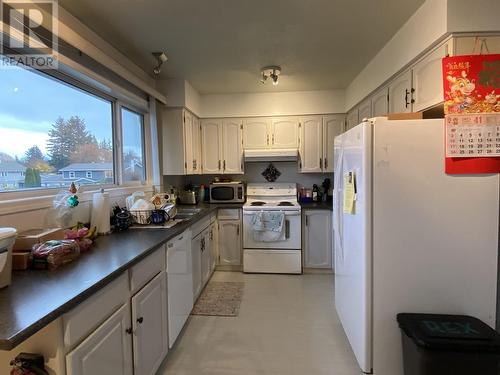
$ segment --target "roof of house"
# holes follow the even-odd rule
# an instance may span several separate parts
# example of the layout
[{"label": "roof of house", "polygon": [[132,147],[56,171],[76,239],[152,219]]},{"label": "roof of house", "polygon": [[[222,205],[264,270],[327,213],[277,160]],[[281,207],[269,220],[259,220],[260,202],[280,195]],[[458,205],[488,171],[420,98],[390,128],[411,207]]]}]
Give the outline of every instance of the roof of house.
[{"label": "roof of house", "polygon": [[0,162],[0,171],[7,172],[25,172],[27,168],[21,164],[17,162]]},{"label": "roof of house", "polygon": [[108,171],[113,170],[113,163],[73,163],[59,170],[59,172],[74,171]]}]

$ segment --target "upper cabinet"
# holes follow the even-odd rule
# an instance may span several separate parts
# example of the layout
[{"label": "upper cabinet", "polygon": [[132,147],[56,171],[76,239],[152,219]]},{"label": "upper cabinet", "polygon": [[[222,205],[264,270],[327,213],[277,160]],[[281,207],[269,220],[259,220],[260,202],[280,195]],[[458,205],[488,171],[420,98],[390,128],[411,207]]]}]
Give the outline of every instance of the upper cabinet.
[{"label": "upper cabinet", "polygon": [[356,107],[347,113],[346,120],[346,126],[345,130],[348,130],[359,124],[358,109],[358,107]]},{"label": "upper cabinet", "polygon": [[180,175],[201,174],[201,150],[199,120],[196,116],[184,109],[165,109],[162,114],[163,167],[163,175]]},{"label": "upper cabinet", "polygon": [[496,35],[491,35],[489,36],[481,36],[476,46],[476,37],[472,36],[462,37],[458,37],[453,39],[454,43],[454,55],[464,55],[476,53],[481,53],[481,39],[485,40],[487,51],[483,51],[483,53],[500,54],[500,36]]},{"label": "upper cabinet", "polygon": [[435,105],[443,100],[442,67],[442,59],[451,53],[451,40],[446,43],[436,48],[416,63],[412,69],[412,111],[417,112]]},{"label": "upper cabinet", "polygon": [[388,111],[389,98],[388,87],[384,87],[378,91],[373,95],[371,99],[372,113],[372,117],[385,116],[387,115]]},{"label": "upper cabinet", "polygon": [[389,93],[389,113],[404,113],[411,112],[412,89],[411,82],[411,71],[405,71],[390,82],[388,87]]},{"label": "upper cabinet", "polygon": [[277,118],[263,118],[245,119],[243,122],[243,148],[246,150],[261,149],[285,149],[298,148],[299,136],[299,122],[297,117],[281,117]]},{"label": "upper cabinet", "polygon": [[265,149],[270,147],[270,141],[269,136],[271,132],[271,119],[267,118],[249,118],[243,120],[243,149]]},{"label": "upper cabinet", "polygon": [[243,126],[241,120],[233,119],[222,120],[220,119],[201,120],[202,159],[203,158],[202,172],[205,174],[238,174],[243,173],[243,161],[242,132]]},{"label": "upper cabinet", "polygon": [[298,148],[299,136],[299,123],[298,118],[294,117],[285,117],[281,118],[276,118],[272,120],[271,148],[284,149]]},{"label": "upper cabinet", "polygon": [[362,102],[358,107],[358,122],[361,123],[364,119],[368,119],[372,117],[372,102],[370,98]]},{"label": "upper cabinet", "polygon": [[300,127],[301,131],[300,140],[300,160],[299,165],[301,173],[316,173],[333,172],[333,154],[334,138],[343,132],[344,128],[344,115],[329,115],[325,116],[308,116],[300,118]]}]

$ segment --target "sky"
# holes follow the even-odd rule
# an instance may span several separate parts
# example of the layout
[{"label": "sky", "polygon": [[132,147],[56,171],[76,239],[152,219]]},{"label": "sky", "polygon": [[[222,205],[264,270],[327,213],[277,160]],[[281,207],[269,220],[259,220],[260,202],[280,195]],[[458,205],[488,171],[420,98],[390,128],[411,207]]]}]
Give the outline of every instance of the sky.
[{"label": "sky", "polygon": [[67,119],[72,116],[77,116],[84,119],[88,130],[99,140],[104,139],[112,140],[112,108],[109,102],[59,82],[45,75],[20,68],[0,68],[0,151],[21,158],[29,147],[36,145],[45,153],[46,149],[47,134],[55,120],[59,117]]}]

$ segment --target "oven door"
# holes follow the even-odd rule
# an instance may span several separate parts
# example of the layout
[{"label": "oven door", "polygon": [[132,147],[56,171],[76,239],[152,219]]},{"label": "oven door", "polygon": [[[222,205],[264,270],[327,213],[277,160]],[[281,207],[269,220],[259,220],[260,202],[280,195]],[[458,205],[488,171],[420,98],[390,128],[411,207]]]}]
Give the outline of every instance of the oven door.
[{"label": "oven door", "polygon": [[285,233],[284,240],[272,242],[266,242],[256,241],[254,237],[252,221],[253,221],[253,216],[257,211],[247,211],[243,210],[243,245],[244,249],[301,249],[301,211],[284,211],[285,215],[285,227],[284,229]]}]

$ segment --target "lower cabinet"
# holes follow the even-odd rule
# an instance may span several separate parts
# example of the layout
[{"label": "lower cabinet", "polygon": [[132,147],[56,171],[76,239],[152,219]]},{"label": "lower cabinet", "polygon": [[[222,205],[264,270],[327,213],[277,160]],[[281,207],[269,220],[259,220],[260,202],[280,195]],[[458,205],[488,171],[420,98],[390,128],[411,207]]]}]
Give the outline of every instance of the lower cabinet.
[{"label": "lower cabinet", "polygon": [[167,294],[166,276],[165,272],[161,272],[133,297],[131,301],[132,311],[132,318],[134,365],[134,375],[154,375],[160,366],[168,351]]},{"label": "lower cabinet", "polygon": [[130,322],[130,305],[127,303],[117,311],[92,333],[79,345],[66,356],[67,375],[90,375],[103,374],[126,375],[132,375],[133,371],[132,360],[132,346]]},{"label": "lower cabinet", "polygon": [[241,221],[239,220],[219,220],[219,265],[230,265],[237,266],[241,265]]},{"label": "lower cabinet", "polygon": [[305,215],[304,226],[304,268],[317,268],[332,269],[332,238],[333,234],[332,227],[332,212],[328,210],[306,210],[304,214]]}]

